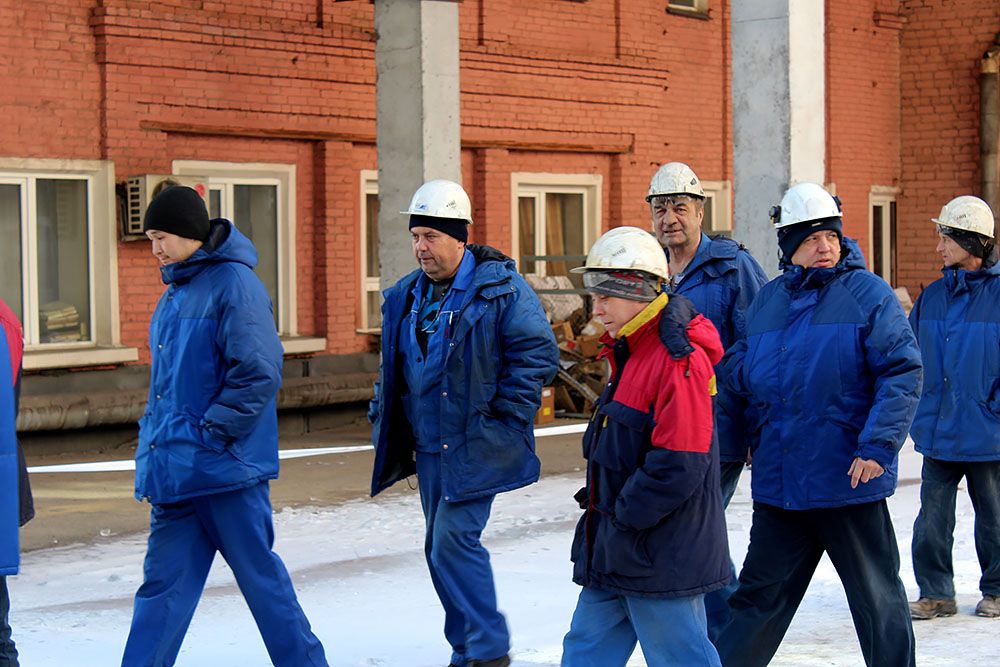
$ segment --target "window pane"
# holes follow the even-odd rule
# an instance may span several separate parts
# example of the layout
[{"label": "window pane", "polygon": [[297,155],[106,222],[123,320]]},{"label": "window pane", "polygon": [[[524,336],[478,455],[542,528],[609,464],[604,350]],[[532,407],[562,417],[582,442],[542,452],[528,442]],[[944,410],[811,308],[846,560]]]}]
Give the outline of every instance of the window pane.
[{"label": "window pane", "polygon": [[39,322],[39,343],[64,343],[90,340],[90,316],[87,199],[86,180],[39,179],[36,184],[37,200],[37,246]]},{"label": "window pane", "polygon": [[535,245],[536,241],[535,232],[536,228],[535,211],[535,197],[518,197],[518,227],[520,256],[517,261],[521,273],[536,273],[536,261],[524,259],[525,257],[535,255]]},{"label": "window pane", "polygon": [[[545,219],[545,255],[580,256],[585,255],[584,240],[583,194],[559,194],[547,193],[545,200],[546,204]],[[546,274],[551,276],[560,275],[569,276],[577,287],[582,286],[582,278],[577,274],[570,274],[569,269],[583,265],[583,260],[574,258],[547,262]]]},{"label": "window pane", "polygon": [[366,273],[366,277],[373,278],[379,277],[379,266],[378,247],[379,243],[378,226],[379,202],[377,194],[366,194],[366,264],[367,268]]},{"label": "window pane", "polygon": [[12,184],[0,184],[0,237],[4,241],[0,245],[0,296],[19,318],[23,320],[22,305],[21,228],[21,186]]},{"label": "window pane", "polygon": [[885,268],[885,260],[883,252],[883,248],[884,238],[883,233],[884,229],[883,214],[884,209],[882,205],[876,205],[872,207],[872,268],[873,272],[887,280],[890,277],[886,275]]},{"label": "window pane", "polygon": [[234,223],[240,231],[253,241],[258,255],[258,264],[255,271],[265,286],[272,302],[276,324],[278,311],[278,284],[277,187],[272,185],[234,185]]},{"label": "window pane", "polygon": [[222,208],[222,191],[219,189],[210,189],[209,194],[209,214],[212,219],[223,217]]},{"label": "window pane", "polygon": [[367,317],[368,328],[380,328],[381,326],[380,294],[378,290],[367,292],[366,297]]},{"label": "window pane", "polygon": [[704,200],[704,215],[702,221],[702,229],[706,234],[713,235],[712,220],[714,200],[714,196],[708,193]]},{"label": "window pane", "polygon": [[897,231],[896,202],[893,201],[889,203],[889,270],[890,275],[888,280],[893,287],[897,287]]}]

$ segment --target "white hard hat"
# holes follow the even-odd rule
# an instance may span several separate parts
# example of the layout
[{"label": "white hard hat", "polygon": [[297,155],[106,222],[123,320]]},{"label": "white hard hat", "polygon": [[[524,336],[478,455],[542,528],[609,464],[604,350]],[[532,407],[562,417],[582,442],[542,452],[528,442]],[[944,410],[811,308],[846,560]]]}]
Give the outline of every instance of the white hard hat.
[{"label": "white hard hat", "polygon": [[994,236],[995,223],[992,210],[986,202],[975,196],[966,195],[954,198],[943,206],[938,217],[931,220],[942,226],[974,233],[990,238]]},{"label": "white hard hat", "polygon": [[461,219],[472,225],[471,203],[468,195],[458,183],[443,179],[436,179],[424,183],[413,195],[408,210],[400,212],[406,215],[418,215],[442,218]]},{"label": "white hard hat", "polygon": [[770,216],[775,228],[779,229],[804,222],[833,218],[842,218],[840,199],[830,194],[822,186],[812,183],[799,183],[789,188],[783,197],[779,206],[773,206],[770,211]]},{"label": "white hard hat", "polygon": [[623,226],[611,230],[602,235],[591,247],[584,266],[571,269],[575,273],[584,273],[588,271],[620,270],[629,271],[643,271],[664,280],[669,280],[668,264],[663,249],[651,233],[637,227]]},{"label": "white hard hat", "polygon": [[648,201],[656,196],[680,194],[684,194],[705,199],[705,192],[698,178],[692,169],[686,164],[679,162],[670,162],[660,167],[651,180],[646,200]]}]

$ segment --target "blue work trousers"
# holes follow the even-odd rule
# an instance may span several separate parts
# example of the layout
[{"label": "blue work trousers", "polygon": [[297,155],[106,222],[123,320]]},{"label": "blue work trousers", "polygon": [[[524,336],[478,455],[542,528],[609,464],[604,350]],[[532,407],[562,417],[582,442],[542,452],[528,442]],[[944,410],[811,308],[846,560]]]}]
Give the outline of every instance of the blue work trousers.
[{"label": "blue work trousers", "polygon": [[717,667],[721,665],[717,652],[707,636],[705,611],[702,596],[662,599],[625,596],[584,586],[581,592],[569,631],[563,641],[562,667],[624,667],[637,644],[641,646],[647,667]]},{"label": "blue work trousers", "polygon": [[489,554],[479,540],[489,518],[494,496],[456,502],[447,502],[442,499],[440,454],[417,452],[416,464],[421,501],[426,523],[425,554],[432,581],[445,613],[444,634],[453,651],[450,663],[462,667],[472,660],[484,661],[507,655],[510,647],[510,639],[505,617],[498,611],[496,592]]},{"label": "blue work trousers", "polygon": [[729,599],[732,618],[715,642],[724,667],[766,667],[775,654],[804,595],[822,555],[826,552],[841,578],[865,662],[870,667],[913,667],[915,663],[914,638],[905,590],[899,576],[899,553],[887,504],[882,501],[830,508],[795,511],[754,503],[749,549],[739,579],[739,588]]},{"label": "blue work trousers", "polygon": [[[707,593],[704,600],[708,625],[709,636],[713,641],[717,638],[719,631],[729,622],[729,614],[728,599],[736,590],[738,586],[738,580],[734,564],[730,558],[730,582],[722,588]],[[745,467],[745,463],[741,461],[721,461],[720,466],[720,484],[723,503],[723,507],[727,508],[735,492],[742,472]]]},{"label": "blue work trousers", "polygon": [[276,667],[328,667],[324,652],[299,604],[288,573],[282,561],[272,550],[274,537],[268,482],[263,482],[249,488],[199,497],[176,503],[153,505],[147,552],[144,564],[144,582],[136,594],[132,622],[122,661],[122,667],[168,667],[174,663],[202,592],[216,552],[220,552],[229,566],[256,622],[271,660]]},{"label": "blue work trousers", "polygon": [[980,590],[985,595],[1000,595],[1000,461],[970,462],[955,462],[925,457],[923,461],[920,492],[921,506],[913,528],[912,552],[913,566],[921,597],[951,600],[955,595],[952,553],[956,518],[956,498],[959,483],[964,476],[975,513],[974,526],[975,545],[981,568]]},{"label": "blue work trousers", "polygon": [[6,577],[0,576],[0,667],[18,667],[18,653],[14,642],[12,638],[11,628],[9,622],[10,599],[6,581]]}]

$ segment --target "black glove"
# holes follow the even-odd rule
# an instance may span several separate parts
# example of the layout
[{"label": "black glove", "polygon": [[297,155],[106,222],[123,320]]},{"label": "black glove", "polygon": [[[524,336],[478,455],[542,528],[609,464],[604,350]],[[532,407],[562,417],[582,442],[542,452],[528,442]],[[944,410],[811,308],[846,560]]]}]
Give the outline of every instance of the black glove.
[{"label": "black glove", "polygon": [[576,500],[581,510],[582,509],[587,509],[589,505],[589,491],[588,487],[584,486],[577,491],[574,495],[574,500]]}]

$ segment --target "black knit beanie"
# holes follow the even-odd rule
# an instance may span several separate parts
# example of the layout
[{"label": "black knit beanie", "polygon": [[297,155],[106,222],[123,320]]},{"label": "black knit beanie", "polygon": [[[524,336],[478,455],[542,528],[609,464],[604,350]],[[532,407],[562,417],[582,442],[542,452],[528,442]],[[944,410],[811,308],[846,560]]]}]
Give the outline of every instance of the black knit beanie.
[{"label": "black knit beanie", "polygon": [[172,186],[162,191],[152,199],[145,213],[143,231],[156,230],[195,240],[202,241],[207,237],[210,226],[208,213],[203,199],[194,189],[184,186]]},{"label": "black knit beanie", "polygon": [[778,230],[778,244],[785,259],[789,261],[803,241],[814,232],[825,230],[834,230],[842,241],[843,237],[842,226],[842,219],[838,217],[832,217],[823,219],[802,222]]},{"label": "black knit beanie", "polygon": [[461,242],[468,243],[468,223],[465,219],[435,217],[431,216],[417,215],[410,215],[409,224],[409,229],[416,227],[427,227],[437,230],[454,238]]}]

